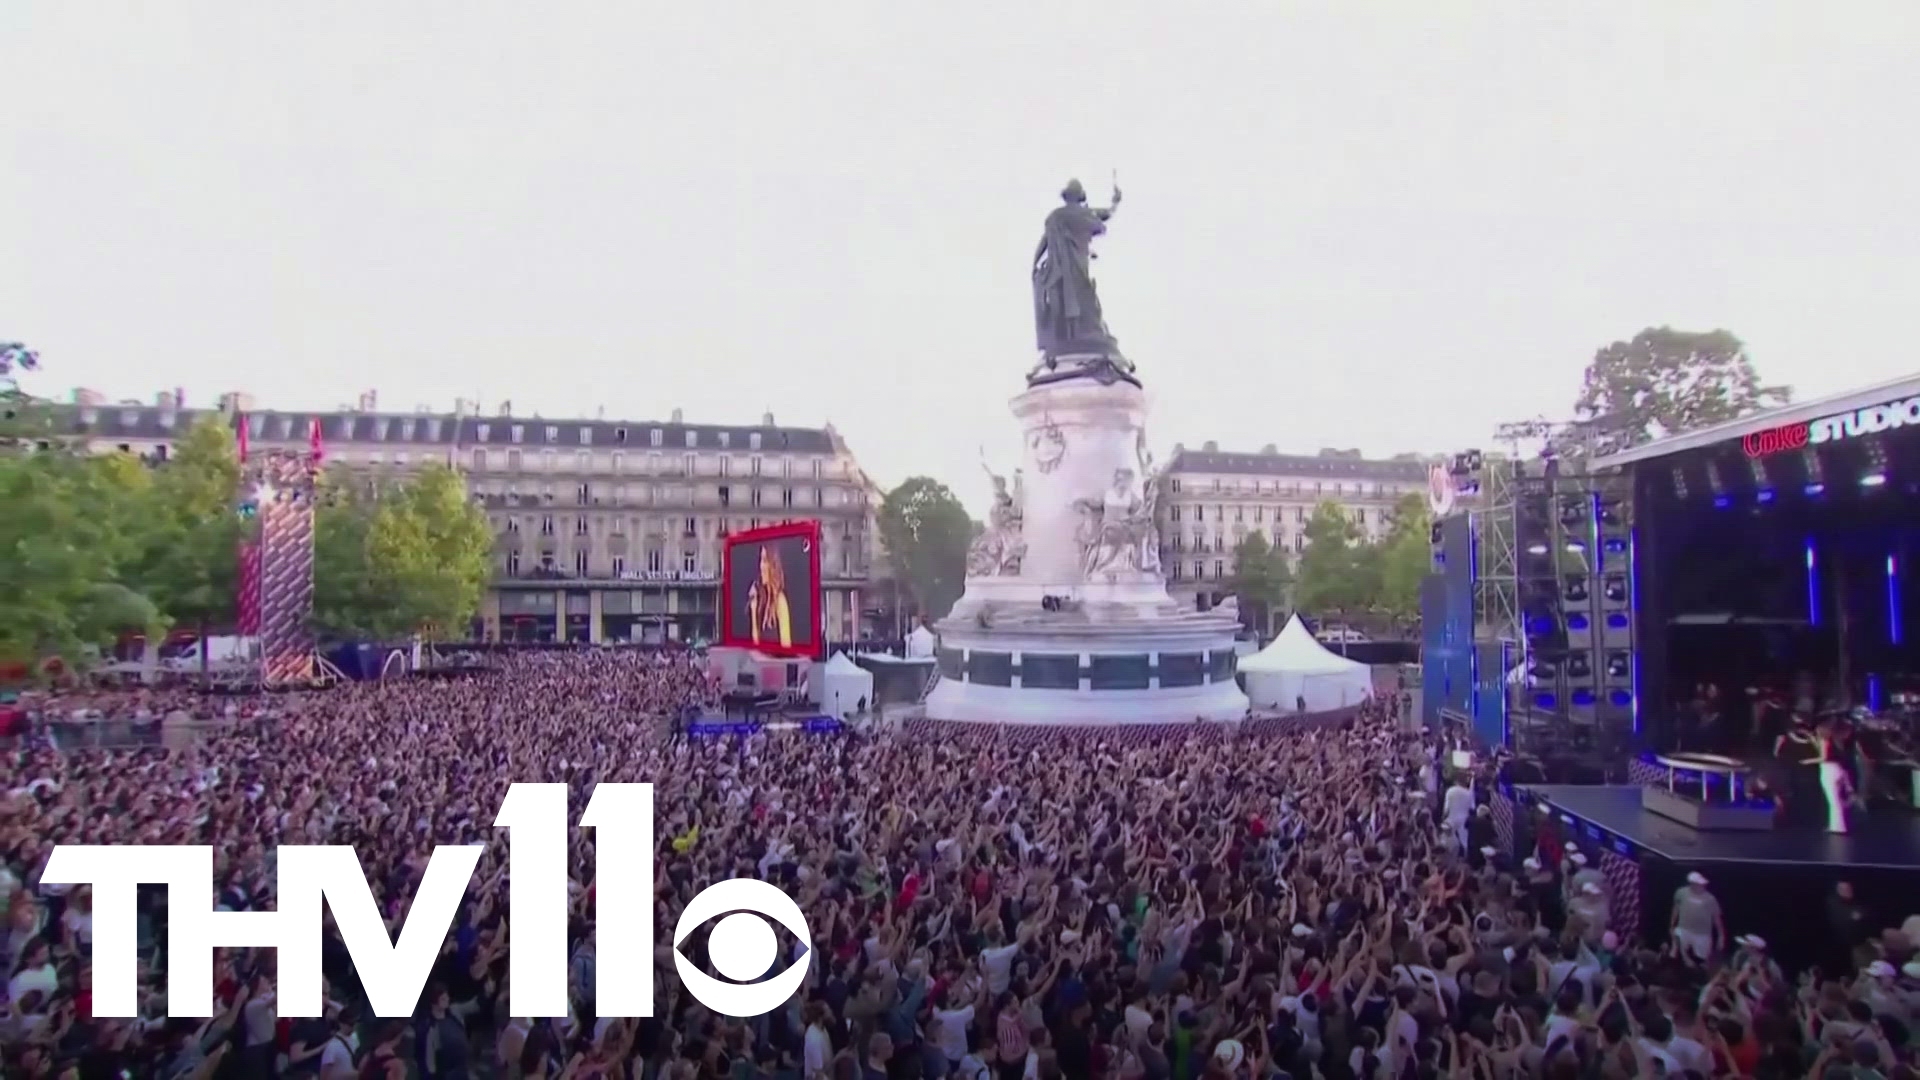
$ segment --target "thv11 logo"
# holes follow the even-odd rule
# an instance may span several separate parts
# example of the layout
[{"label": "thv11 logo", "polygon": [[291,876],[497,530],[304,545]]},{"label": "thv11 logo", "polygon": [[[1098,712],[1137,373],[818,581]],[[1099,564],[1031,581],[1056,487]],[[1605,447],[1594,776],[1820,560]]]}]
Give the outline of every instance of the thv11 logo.
[{"label": "thv11 logo", "polygon": [[[167,998],[170,1017],[211,1017],[213,952],[217,948],[274,948],[277,953],[277,1014],[291,1019],[322,1015],[322,902],[331,912],[377,1017],[412,1015],[484,849],[478,845],[440,845],[434,852],[396,938],[390,938],[353,847],[332,845],[281,845],[277,855],[277,911],[214,911],[211,845],[58,846],[54,849],[41,880],[49,884],[88,885],[93,889],[93,1016],[126,1019],[137,1015],[137,886],[152,883],[167,887]],[[597,786],[579,823],[595,830],[595,1010],[602,1017],[652,1017],[654,1008],[654,785],[604,782]],[[555,783],[512,784],[493,825],[509,829],[509,1009],[517,1017],[568,1016],[567,785]],[[761,915],[772,917],[810,947],[811,933],[795,901],[769,882],[739,877],[717,883],[694,896],[675,924],[673,957],[685,990],[710,1010],[736,1017],[758,1016],[786,1002],[799,987],[810,965],[800,962],[758,983],[778,959],[773,932]],[[698,925],[727,913],[710,934],[708,955],[728,983],[695,968],[678,948]]]}]

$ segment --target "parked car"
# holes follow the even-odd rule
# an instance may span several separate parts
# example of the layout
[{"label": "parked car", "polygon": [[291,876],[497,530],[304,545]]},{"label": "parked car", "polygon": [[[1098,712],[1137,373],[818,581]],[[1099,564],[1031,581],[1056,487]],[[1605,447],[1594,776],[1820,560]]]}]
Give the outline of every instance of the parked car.
[{"label": "parked car", "polygon": [[1324,644],[1357,644],[1368,643],[1371,639],[1365,634],[1349,627],[1334,626],[1323,627],[1315,633],[1315,638]]}]

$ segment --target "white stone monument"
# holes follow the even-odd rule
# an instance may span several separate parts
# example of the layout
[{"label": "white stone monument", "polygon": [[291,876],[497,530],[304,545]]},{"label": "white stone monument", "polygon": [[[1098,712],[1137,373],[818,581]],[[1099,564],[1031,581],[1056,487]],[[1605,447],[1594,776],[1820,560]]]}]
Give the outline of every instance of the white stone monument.
[{"label": "white stone monument", "polygon": [[1024,432],[1024,463],[1010,486],[996,476],[997,502],[988,529],[974,544],[964,596],[938,626],[940,679],[926,701],[926,716],[941,720],[1082,725],[1238,720],[1249,705],[1234,678],[1236,620],[1230,613],[1193,611],[1170,599],[1160,565],[1160,538],[1152,520],[1159,481],[1145,446],[1145,392],[1131,380],[1088,374],[1037,382],[1011,404]]}]

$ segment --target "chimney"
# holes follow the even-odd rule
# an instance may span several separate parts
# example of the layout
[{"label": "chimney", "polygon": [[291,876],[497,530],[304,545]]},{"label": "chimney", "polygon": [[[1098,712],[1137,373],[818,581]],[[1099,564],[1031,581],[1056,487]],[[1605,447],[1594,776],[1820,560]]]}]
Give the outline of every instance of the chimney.
[{"label": "chimney", "polygon": [[358,411],[365,413],[372,413],[378,410],[377,391],[367,390],[360,394],[358,400]]},{"label": "chimney", "polygon": [[512,417],[512,404],[511,399],[501,402],[498,411],[498,415],[502,417]]},{"label": "chimney", "polygon": [[683,423],[683,412],[681,408],[675,407],[671,412],[670,422],[677,425]]},{"label": "chimney", "polygon": [[104,395],[99,391],[91,388],[77,387],[72,391],[73,403],[82,406],[98,406],[104,403]]},{"label": "chimney", "polygon": [[775,419],[774,414],[770,412],[763,413],[762,424],[763,427],[771,428],[775,426]]},{"label": "chimney", "polygon": [[1210,453],[1214,453],[1218,452],[1218,446],[1216,441],[1210,440],[1203,443],[1203,452]]}]

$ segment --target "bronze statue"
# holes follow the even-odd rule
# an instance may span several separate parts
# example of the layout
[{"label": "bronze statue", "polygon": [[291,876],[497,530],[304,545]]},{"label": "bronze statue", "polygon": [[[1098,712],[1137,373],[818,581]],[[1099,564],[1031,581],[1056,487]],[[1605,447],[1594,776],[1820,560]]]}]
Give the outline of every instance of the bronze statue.
[{"label": "bronze statue", "polygon": [[1093,239],[1106,231],[1106,226],[1122,199],[1116,184],[1108,208],[1088,207],[1085,189],[1077,179],[1070,181],[1061,194],[1063,205],[1053,210],[1045,220],[1043,235],[1034,255],[1032,274],[1038,347],[1050,369],[1056,357],[1082,355],[1104,358],[1124,372],[1129,370],[1106,326],[1091,269]]}]

